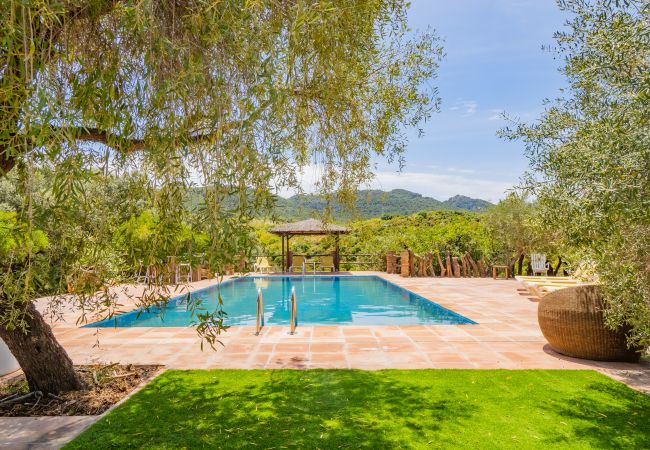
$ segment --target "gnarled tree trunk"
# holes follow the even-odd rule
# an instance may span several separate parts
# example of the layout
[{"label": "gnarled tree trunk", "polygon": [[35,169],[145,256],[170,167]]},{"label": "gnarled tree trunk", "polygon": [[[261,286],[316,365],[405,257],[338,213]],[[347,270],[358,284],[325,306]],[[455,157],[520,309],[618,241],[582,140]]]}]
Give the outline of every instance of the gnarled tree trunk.
[{"label": "gnarled tree trunk", "polygon": [[[74,370],[72,362],[65,350],[57,341],[50,327],[45,321],[32,302],[29,302],[26,308],[24,320],[28,328],[27,333],[18,328],[10,330],[0,325],[0,337],[6,344],[24,372],[31,390],[39,390],[45,394],[50,393],[56,394],[65,391],[80,390],[86,387],[82,380]],[[0,314],[4,309],[0,302]]]},{"label": "gnarled tree trunk", "polygon": [[518,264],[518,271],[517,273],[520,277],[523,273],[523,264],[525,255],[523,253],[519,255],[519,256],[517,264]]}]

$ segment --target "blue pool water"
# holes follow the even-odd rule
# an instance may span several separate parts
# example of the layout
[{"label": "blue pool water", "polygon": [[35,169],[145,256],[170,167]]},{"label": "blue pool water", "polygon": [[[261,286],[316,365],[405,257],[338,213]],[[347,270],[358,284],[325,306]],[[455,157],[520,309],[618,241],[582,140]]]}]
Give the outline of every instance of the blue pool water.
[{"label": "blue pool water", "polygon": [[[244,277],[223,282],[219,287],[227,316],[226,325],[255,325],[257,291],[259,287],[263,290],[265,325],[288,325],[290,318],[290,302],[291,288],[295,286],[297,297],[297,316],[299,325],[400,325],[423,324],[471,324],[475,322],[407,290],[397,286],[377,276],[281,276],[268,277]],[[197,320],[186,306],[186,296],[180,296],[171,299],[165,307],[144,311],[135,311],[89,325],[91,327],[157,327],[188,326]],[[201,300],[201,307],[213,312],[217,305],[217,285],[194,292],[192,296]]]}]

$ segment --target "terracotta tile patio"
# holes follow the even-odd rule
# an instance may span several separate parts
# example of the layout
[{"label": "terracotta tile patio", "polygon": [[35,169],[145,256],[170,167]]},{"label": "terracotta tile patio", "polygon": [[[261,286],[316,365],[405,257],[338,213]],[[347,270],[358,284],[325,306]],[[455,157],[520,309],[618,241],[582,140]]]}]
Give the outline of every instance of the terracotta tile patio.
[{"label": "terracotta tile patio", "polygon": [[[619,378],[628,374],[641,374],[641,385],[648,387],[649,364],[605,363],[573,359],[555,353],[548,347],[537,324],[537,299],[528,295],[521,285],[512,280],[420,278],[404,278],[396,275],[376,274],[475,321],[476,325],[347,326],[299,326],[297,334],[290,336],[288,327],[266,326],[258,337],[251,326],[233,326],[225,333],[215,352],[208,348],[201,352],[198,338],[193,328],[77,328],[73,314],[66,315],[66,321],[53,323],[55,333],[76,364],[103,362],[162,364],[172,368],[352,368],[357,369],[414,368],[597,369]],[[206,281],[192,285],[189,289],[198,289],[211,283]]]}]

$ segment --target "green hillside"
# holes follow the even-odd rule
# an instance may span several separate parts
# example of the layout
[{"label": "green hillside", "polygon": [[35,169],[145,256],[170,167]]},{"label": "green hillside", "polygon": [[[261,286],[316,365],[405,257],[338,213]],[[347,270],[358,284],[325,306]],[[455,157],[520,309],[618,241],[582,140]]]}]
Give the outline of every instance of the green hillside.
[{"label": "green hillside", "polygon": [[[359,190],[355,205],[352,211],[340,204],[335,199],[333,205],[333,213],[336,220],[348,222],[348,221],[391,216],[402,216],[409,215],[422,211],[451,210],[479,212],[484,210],[492,204],[484,200],[457,195],[445,201],[441,201],[406,190],[396,189],[391,191],[373,190]],[[326,202],[321,196],[313,194],[300,194],[287,198],[276,196],[276,204],[273,210],[273,215],[280,220],[300,220],[312,217],[316,217],[323,212],[326,207]],[[203,201],[203,188],[195,187],[190,190],[186,198],[186,204],[190,209]],[[234,201],[232,205],[226,205],[227,208],[234,207]]]},{"label": "green hillside", "polygon": [[[491,204],[486,201],[458,195],[449,199],[444,202],[403,189],[396,189],[391,191],[371,190],[365,190],[359,191],[354,210],[350,211],[335,201],[333,207],[334,216],[340,220],[361,219],[397,215],[409,215],[421,211],[449,210],[481,211]],[[302,194],[286,198],[279,198],[275,210],[276,215],[281,218],[291,218],[297,220],[314,216],[322,212],[326,205],[325,200],[314,194]]]},{"label": "green hillside", "polygon": [[493,204],[484,200],[471,198],[466,196],[460,195],[456,195],[443,202],[446,205],[451,209],[463,210],[479,212],[483,211]]}]

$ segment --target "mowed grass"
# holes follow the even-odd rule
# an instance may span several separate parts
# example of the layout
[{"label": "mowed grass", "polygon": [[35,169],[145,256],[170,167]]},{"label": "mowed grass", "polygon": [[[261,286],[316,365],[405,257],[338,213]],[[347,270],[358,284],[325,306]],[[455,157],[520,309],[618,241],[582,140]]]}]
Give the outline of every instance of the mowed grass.
[{"label": "mowed grass", "polygon": [[414,370],[354,371],[349,370],[271,371],[214,370],[210,371],[168,371],[73,441],[65,448],[285,448],[308,449],[363,448],[373,449],[403,448],[650,448],[650,398],[594,371]]}]

